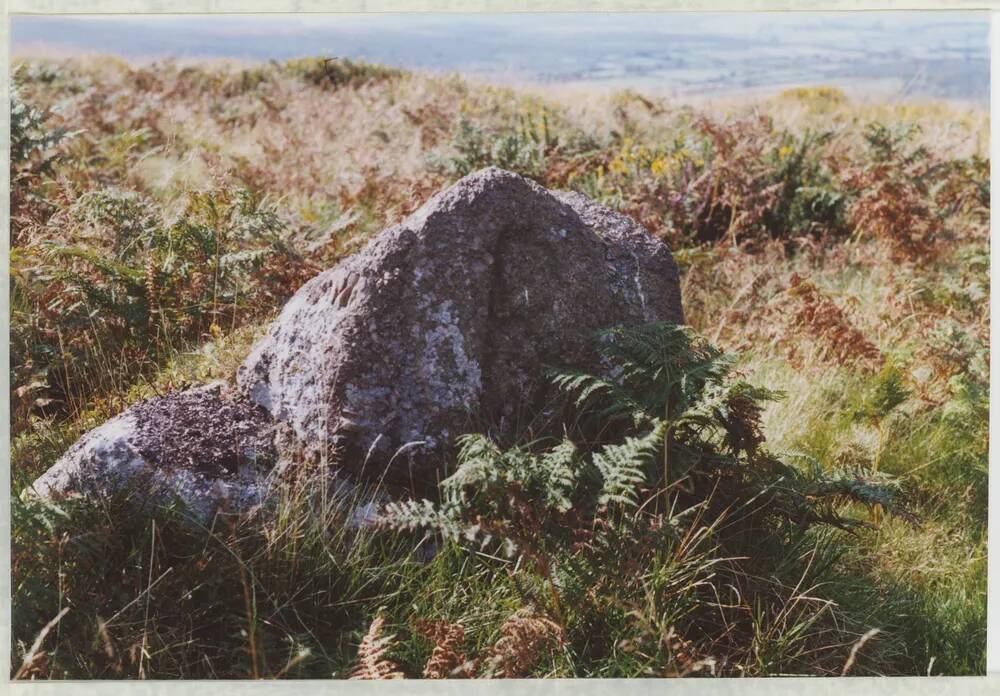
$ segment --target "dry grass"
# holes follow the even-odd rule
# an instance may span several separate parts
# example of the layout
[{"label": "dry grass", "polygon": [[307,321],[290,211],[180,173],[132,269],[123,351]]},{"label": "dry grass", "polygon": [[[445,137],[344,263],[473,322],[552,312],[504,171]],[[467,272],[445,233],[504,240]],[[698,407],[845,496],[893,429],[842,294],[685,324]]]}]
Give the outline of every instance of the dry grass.
[{"label": "dry grass", "polygon": [[[28,677],[295,677],[358,674],[564,676],[978,673],[985,667],[985,508],[988,396],[988,113],[962,104],[861,103],[826,88],[686,104],[643,95],[520,91],[443,78],[310,61],[293,64],[158,64],[139,67],[103,59],[26,62],[18,78],[19,98],[47,117],[26,134],[27,155],[12,164],[12,476],[15,491],[43,471],[81,433],[141,398],[232,373],[271,314],[315,270],[334,263],[468,169],[492,163],[516,169],[551,187],[573,187],[632,215],[670,243],[681,267],[687,321],[716,345],[740,353],[739,369],[748,380],[787,394],[763,412],[760,427],[770,447],[810,467],[854,466],[895,476],[920,526],[892,518],[877,519],[873,530],[805,535],[798,546],[761,544],[750,561],[729,563],[704,523],[691,525],[675,555],[643,561],[631,585],[612,575],[570,577],[595,588],[587,603],[556,616],[529,615],[523,592],[529,567],[445,543],[430,564],[413,561],[424,539],[346,528],[348,502],[315,495],[306,475],[271,518],[254,517],[194,534],[182,524],[131,519],[115,509],[52,508],[15,501],[13,510],[14,652]],[[235,263],[223,284],[206,282],[204,267],[221,267]],[[203,239],[226,242],[208,254]]]}]

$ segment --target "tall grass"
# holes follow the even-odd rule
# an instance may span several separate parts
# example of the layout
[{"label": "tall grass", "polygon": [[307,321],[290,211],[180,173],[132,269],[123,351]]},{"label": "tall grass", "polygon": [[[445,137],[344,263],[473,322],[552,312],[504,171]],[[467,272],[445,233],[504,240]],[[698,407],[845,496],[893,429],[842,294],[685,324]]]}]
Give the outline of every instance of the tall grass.
[{"label": "tall grass", "polygon": [[[734,369],[742,380],[785,395],[760,412],[759,430],[770,450],[799,476],[830,477],[843,470],[892,477],[910,518],[899,518],[838,503],[829,512],[871,524],[846,531],[820,526],[740,537],[741,505],[711,518],[685,506],[667,510],[654,547],[635,529],[622,536],[621,548],[647,547],[635,568],[613,572],[567,561],[540,579],[528,554],[353,523],[376,491],[336,489],[323,471],[302,471],[282,488],[276,507],[199,528],[174,510],[143,518],[126,513],[127,503],[13,501],[13,649],[20,678],[345,677],[384,669],[410,676],[619,676],[981,673],[984,668],[989,295],[987,113],[951,104],[860,104],[831,89],[800,89],[766,99],[683,105],[638,94],[536,94],[352,63],[309,60],[255,66],[162,64],[140,68],[116,61],[26,61],[17,69],[12,114],[12,486],[15,494],[50,465],[79,435],[138,400],[213,378],[230,378],[256,335],[298,285],[413,209],[435,190],[476,167],[498,163],[554,188],[575,188],[632,216],[670,244],[680,265],[687,321],[714,345],[740,355]],[[568,592],[580,601],[546,603]]]}]

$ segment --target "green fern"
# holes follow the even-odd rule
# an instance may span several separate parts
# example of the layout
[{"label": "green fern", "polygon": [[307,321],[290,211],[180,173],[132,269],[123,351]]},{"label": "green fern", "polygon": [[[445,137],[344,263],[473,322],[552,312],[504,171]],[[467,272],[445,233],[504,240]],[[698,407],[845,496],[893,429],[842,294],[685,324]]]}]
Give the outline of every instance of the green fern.
[{"label": "green fern", "polygon": [[658,418],[674,421],[697,400],[707,384],[720,382],[731,369],[732,359],[697,336],[690,327],[663,323],[655,323],[637,327],[617,327],[601,334],[598,345],[600,353],[613,367],[614,382],[604,377],[573,372],[552,371],[554,385],[573,396],[578,406],[591,405],[602,416],[629,414],[634,422],[647,424]]},{"label": "green fern", "polygon": [[426,500],[415,500],[397,501],[387,504],[383,512],[384,519],[392,521],[392,526],[397,529],[433,529],[440,533],[444,538],[457,542],[462,536],[466,528],[460,523],[453,507],[448,505],[440,506]]},{"label": "green fern", "polygon": [[630,506],[637,505],[639,492],[648,485],[645,466],[663,446],[663,438],[668,425],[663,421],[658,421],[651,431],[640,437],[628,437],[620,444],[607,445],[593,455],[593,461],[602,478],[602,485],[597,500],[600,505],[614,503]]},{"label": "green fern", "polygon": [[699,509],[710,527],[730,515],[750,538],[799,533],[816,523],[850,530],[865,523],[845,515],[849,503],[880,508],[906,516],[898,504],[899,486],[891,477],[857,468],[827,470],[812,460],[799,458],[805,465],[795,466],[766,451],[761,426],[762,406],[783,394],[747,384],[733,376],[734,359],[711,346],[686,327],[660,324],[606,331],[598,345],[608,367],[605,376],[565,371],[552,373],[552,380],[579,414],[560,425],[564,435],[504,449],[482,433],[461,437],[456,471],[441,483],[441,501],[412,501],[387,505],[379,521],[389,528],[433,530],[452,542],[474,542],[481,548],[495,543],[508,555],[523,558],[534,577],[520,577],[516,585],[536,603],[548,604],[556,616],[563,612],[567,594],[576,601],[587,596],[586,588],[609,567],[638,567],[665,544],[675,543],[679,515],[667,511]]},{"label": "green fern", "polygon": [[48,115],[24,102],[20,96],[18,85],[23,68],[19,66],[14,72],[10,94],[10,126],[11,144],[10,157],[12,169],[17,170],[24,168],[34,156],[44,157],[45,153],[65,139],[73,135],[64,129],[49,129],[47,125]]}]

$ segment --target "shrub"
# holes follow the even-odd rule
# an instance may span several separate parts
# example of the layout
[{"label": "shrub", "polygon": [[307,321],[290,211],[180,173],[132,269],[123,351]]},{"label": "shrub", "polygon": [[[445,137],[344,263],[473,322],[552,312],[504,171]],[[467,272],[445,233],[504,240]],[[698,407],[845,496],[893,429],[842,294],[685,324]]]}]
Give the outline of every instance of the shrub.
[{"label": "shrub", "polygon": [[539,178],[545,168],[547,154],[559,145],[549,134],[547,116],[543,113],[539,122],[524,116],[520,117],[518,127],[499,134],[493,134],[475,126],[466,119],[461,120],[452,136],[449,155],[441,151],[432,153],[430,159],[433,167],[454,177],[460,177],[486,166],[494,165],[531,177]]},{"label": "shrub", "polygon": [[778,187],[774,203],[764,212],[763,223],[770,237],[784,239],[807,235],[842,235],[845,231],[844,208],[846,196],[839,188],[831,171],[821,157],[823,149],[833,135],[829,132],[816,134],[808,130],[798,137],[786,132],[781,133],[773,150],[766,157],[773,170],[774,186]]},{"label": "shrub", "polygon": [[934,201],[945,217],[965,214],[983,224],[987,223],[989,218],[990,188],[989,160],[977,155],[966,158],[950,160],[944,163],[941,177],[933,191]]},{"label": "shrub", "polygon": [[895,366],[888,363],[875,377],[870,387],[865,394],[859,410],[855,414],[856,418],[878,423],[884,419],[895,409],[908,399],[911,393],[904,385],[902,372]]},{"label": "shrub", "polygon": [[914,125],[889,127],[879,123],[871,123],[864,134],[870,160],[855,164],[845,171],[844,184],[853,195],[849,214],[857,236],[873,237],[888,243],[900,259],[928,259],[943,231],[941,216],[933,206],[931,190],[935,180],[941,173],[941,165],[924,146],[915,146],[911,143],[920,129]]},{"label": "shrub", "polygon": [[16,170],[27,165],[32,158],[59,144],[67,135],[66,131],[58,129],[50,131],[46,129],[47,116],[38,110],[26,104],[20,99],[17,87],[17,73],[15,73],[15,80],[11,87],[11,115],[10,128],[11,146],[10,155],[12,168]]},{"label": "shrub", "polygon": [[49,115],[25,103],[20,97],[18,86],[23,70],[17,69],[11,82],[10,102],[10,184],[11,188],[10,211],[12,226],[12,247],[23,243],[25,228],[38,221],[43,220],[55,210],[39,189],[44,178],[50,176],[57,153],[54,149],[73,134],[62,128],[49,128]]},{"label": "shrub", "polygon": [[619,152],[598,165],[596,173],[578,178],[576,186],[590,195],[622,208],[652,229],[668,235],[675,244],[717,243],[758,245],[769,239],[793,240],[801,236],[839,236],[845,232],[844,209],[846,198],[826,158],[831,134],[807,131],[800,135],[776,130],[771,119],[762,116],[720,121],[701,116],[688,125],[678,125],[673,139],[652,147],[628,137],[622,138]]},{"label": "shrub", "polygon": [[846,103],[848,100],[846,95],[840,88],[822,85],[811,87],[801,87],[786,89],[780,93],[779,99],[789,101],[799,102],[818,112],[827,112]]},{"label": "shrub", "polygon": [[326,89],[336,89],[343,86],[359,86],[370,82],[395,79],[405,74],[402,70],[337,58],[309,57],[289,60],[281,66],[282,71],[307,83]]}]

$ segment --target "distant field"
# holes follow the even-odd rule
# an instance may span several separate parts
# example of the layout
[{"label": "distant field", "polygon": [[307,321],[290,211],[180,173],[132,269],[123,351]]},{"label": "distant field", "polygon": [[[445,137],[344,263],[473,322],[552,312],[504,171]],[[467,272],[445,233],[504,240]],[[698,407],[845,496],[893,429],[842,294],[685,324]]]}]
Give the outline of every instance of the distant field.
[{"label": "distant field", "polygon": [[411,69],[476,74],[492,82],[569,83],[582,82],[607,89],[634,88],[663,95],[690,96],[808,84],[833,84],[855,96],[989,100],[988,18],[986,14],[937,12],[773,13],[572,14],[495,15],[375,16],[255,17],[94,19],[15,17],[12,23],[13,55],[71,55],[86,52],[114,53],[130,59],[181,58],[229,58],[260,61],[318,55],[364,60]]}]

